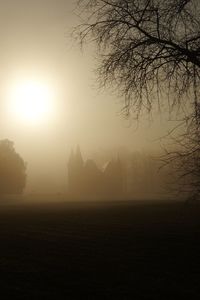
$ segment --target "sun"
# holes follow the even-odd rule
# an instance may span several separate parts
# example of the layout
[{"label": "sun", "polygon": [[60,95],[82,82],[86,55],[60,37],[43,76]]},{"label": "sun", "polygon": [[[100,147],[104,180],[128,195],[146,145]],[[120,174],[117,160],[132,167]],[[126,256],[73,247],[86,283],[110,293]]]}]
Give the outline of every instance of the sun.
[{"label": "sun", "polygon": [[11,87],[10,92],[10,97],[9,109],[15,117],[20,121],[24,122],[28,124],[38,124],[49,119],[53,109],[53,93],[50,87],[46,83],[35,80],[22,80],[24,81],[17,82]]}]

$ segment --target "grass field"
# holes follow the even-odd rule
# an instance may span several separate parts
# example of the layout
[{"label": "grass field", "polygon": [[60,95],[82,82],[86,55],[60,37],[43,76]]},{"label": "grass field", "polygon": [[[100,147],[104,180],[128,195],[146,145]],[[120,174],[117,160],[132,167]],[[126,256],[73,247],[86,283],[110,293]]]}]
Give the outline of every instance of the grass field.
[{"label": "grass field", "polygon": [[1,295],[5,295],[0,299],[46,299],[50,297],[54,299],[178,299],[178,297],[186,297],[190,299],[198,299],[200,295],[200,205],[187,205],[176,202],[144,202],[118,201],[120,202],[96,203],[91,202],[31,204],[5,204],[0,206],[0,253]]}]

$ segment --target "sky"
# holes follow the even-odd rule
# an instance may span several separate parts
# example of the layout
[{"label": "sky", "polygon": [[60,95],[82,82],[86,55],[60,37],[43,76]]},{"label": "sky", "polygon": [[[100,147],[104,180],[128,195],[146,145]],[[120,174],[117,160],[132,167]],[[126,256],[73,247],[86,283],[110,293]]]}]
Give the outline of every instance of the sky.
[{"label": "sky", "polygon": [[[14,141],[16,150],[28,164],[28,176],[27,191],[35,192],[42,181],[44,189],[60,192],[65,187],[67,172],[67,159],[72,148],[79,144],[85,157],[90,157],[93,152],[111,148],[126,147],[133,151],[146,151],[158,149],[159,142],[155,140],[167,132],[166,120],[155,115],[154,122],[150,122],[148,117],[141,120],[139,124],[124,119],[120,111],[124,101],[108,90],[101,91],[97,89],[96,79],[94,71],[96,63],[92,46],[87,46],[83,52],[70,37],[71,29],[78,23],[78,18],[75,13],[76,1],[58,0],[0,0],[0,34],[1,38],[0,57],[0,139],[7,138]],[[53,114],[41,123],[31,124],[18,119],[12,114],[9,99],[10,92],[15,84],[31,79],[44,83],[48,86],[52,94],[53,102]]]}]

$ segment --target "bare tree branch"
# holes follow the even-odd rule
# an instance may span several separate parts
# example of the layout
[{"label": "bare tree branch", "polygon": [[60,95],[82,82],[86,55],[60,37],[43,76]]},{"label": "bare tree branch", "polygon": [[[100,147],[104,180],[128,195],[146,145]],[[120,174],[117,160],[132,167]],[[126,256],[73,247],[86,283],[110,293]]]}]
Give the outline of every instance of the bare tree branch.
[{"label": "bare tree branch", "polygon": [[[138,120],[143,110],[150,112],[156,105],[160,108],[161,104],[168,104],[168,110],[184,109],[186,113],[181,124],[185,127],[181,132],[178,126],[178,136],[172,136],[173,145],[170,150],[165,149],[165,154],[162,158],[164,165],[171,166],[180,187],[194,195],[200,195],[200,69],[200,1],[192,0],[79,0],[79,6],[85,8],[86,16],[86,22],[81,24],[74,30],[81,44],[87,42],[94,42],[98,47],[98,52],[100,59],[100,63],[97,74],[102,86],[108,85],[116,87],[124,98],[124,111],[128,116],[131,111]],[[174,133],[175,129],[170,135]]]},{"label": "bare tree branch", "polygon": [[99,80],[101,85],[105,85],[116,86],[120,93],[125,96],[125,103],[124,107],[127,114],[133,110],[138,118],[143,109],[150,111],[156,103],[155,99],[162,99],[160,92],[170,94],[170,109],[176,105],[182,105],[183,101],[188,99],[187,95],[191,92],[194,80],[193,71],[194,65],[198,70],[196,73],[196,79],[199,84],[200,74],[200,18],[198,13],[200,8],[200,4],[194,0],[122,0],[80,0],[79,5],[85,7],[87,15],[86,22],[81,24],[75,30],[81,43],[92,41],[98,45],[98,52],[101,59],[100,65],[98,69]]}]

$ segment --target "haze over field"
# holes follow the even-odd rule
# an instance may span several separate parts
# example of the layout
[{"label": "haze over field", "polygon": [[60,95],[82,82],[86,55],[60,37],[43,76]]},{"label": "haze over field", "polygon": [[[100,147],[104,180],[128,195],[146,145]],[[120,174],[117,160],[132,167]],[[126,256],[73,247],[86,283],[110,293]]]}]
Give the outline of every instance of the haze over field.
[{"label": "haze over field", "polygon": [[[0,115],[1,139],[8,139],[14,141],[16,150],[27,163],[27,170],[28,174],[26,192],[64,192],[66,188],[67,163],[71,149],[79,144],[84,158],[93,158],[102,151],[111,151],[117,155],[118,149],[123,146],[131,151],[152,152],[156,155],[159,150],[159,142],[155,140],[166,133],[171,125],[166,123],[167,115],[160,117],[157,111],[153,123],[150,116],[144,116],[139,124],[124,119],[121,113],[123,101],[120,97],[108,90],[100,91],[96,89],[95,75],[93,71],[96,65],[94,57],[93,46],[87,45],[87,51],[81,52],[78,45],[74,47],[75,42],[70,38],[71,28],[77,24],[79,20],[75,12],[76,1],[56,0],[15,1],[1,1],[0,20],[1,49],[0,62],[1,67],[0,78]],[[40,110],[34,111],[36,97],[40,103]],[[45,101],[41,110],[41,100]],[[27,97],[30,101],[25,105]]]},{"label": "haze over field", "polygon": [[0,0],[0,246],[1,299],[50,299],[53,294],[56,299],[185,299],[199,299],[200,227],[200,41],[200,1],[192,0]]}]

